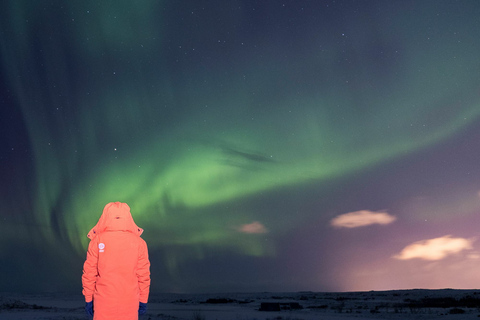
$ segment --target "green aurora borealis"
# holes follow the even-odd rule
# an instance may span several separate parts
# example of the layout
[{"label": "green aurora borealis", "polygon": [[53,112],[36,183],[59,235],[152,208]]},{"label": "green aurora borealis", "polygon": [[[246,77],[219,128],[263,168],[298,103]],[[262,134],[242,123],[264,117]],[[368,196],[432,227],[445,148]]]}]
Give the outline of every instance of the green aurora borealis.
[{"label": "green aurora borealis", "polygon": [[[250,259],[283,257],[281,242],[319,218],[328,230],[328,220],[344,211],[311,209],[319,199],[327,204],[342,200],[346,195],[337,195],[327,185],[350,184],[356,176],[435,147],[477,126],[480,114],[479,5],[474,1],[430,1],[418,2],[370,1],[366,4],[353,1],[289,1],[285,2],[227,1],[29,1],[7,1],[0,6],[2,76],[7,104],[4,113],[15,115],[7,133],[18,138],[4,137],[3,163],[12,168],[15,139],[25,138],[29,145],[22,161],[15,163],[16,173],[4,170],[10,196],[0,204],[4,223],[0,229],[0,250],[20,235],[28,245],[56,246],[58,242],[71,247],[75,259],[83,258],[88,241],[85,234],[96,222],[104,205],[111,201],[127,201],[137,224],[145,229],[145,237],[157,267],[165,272],[166,284],[155,284],[162,290],[216,290],[225,283],[190,285],[183,281],[185,265],[206,264],[235,256],[248,265]],[[258,232],[241,232],[241,226],[257,222],[266,228]],[[314,195],[316,199],[302,209],[297,206]],[[372,201],[367,208],[352,209],[384,210]],[[289,284],[277,283],[278,288],[297,288]],[[318,282],[312,281],[314,289],[322,290]],[[331,285],[329,289],[350,289]]]}]

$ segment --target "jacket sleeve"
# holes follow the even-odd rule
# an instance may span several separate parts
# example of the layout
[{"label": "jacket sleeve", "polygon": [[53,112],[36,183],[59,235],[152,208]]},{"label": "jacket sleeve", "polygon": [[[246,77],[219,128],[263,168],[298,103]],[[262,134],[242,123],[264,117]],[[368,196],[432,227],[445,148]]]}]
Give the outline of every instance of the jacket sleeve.
[{"label": "jacket sleeve", "polygon": [[151,280],[150,279],[150,263],[148,255],[148,250],[146,242],[142,238],[141,241],[138,260],[137,267],[137,273],[139,292],[139,301],[143,303],[147,303],[148,301],[150,285]]},{"label": "jacket sleeve", "polygon": [[89,302],[93,300],[93,294],[95,290],[96,280],[98,273],[97,267],[98,261],[98,250],[97,239],[95,238],[90,241],[88,248],[86,260],[83,267],[82,284],[83,288],[82,292],[85,297],[85,301]]}]

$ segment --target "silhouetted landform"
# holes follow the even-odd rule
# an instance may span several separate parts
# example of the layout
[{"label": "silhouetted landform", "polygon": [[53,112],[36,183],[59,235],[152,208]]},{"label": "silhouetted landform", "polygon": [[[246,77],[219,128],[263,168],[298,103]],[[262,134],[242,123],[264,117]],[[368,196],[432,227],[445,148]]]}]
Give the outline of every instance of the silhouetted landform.
[{"label": "silhouetted landform", "polygon": [[262,302],[260,306],[259,311],[271,311],[292,310],[296,310],[303,309],[303,307],[297,302],[285,302],[281,303],[277,302]]},{"label": "silhouetted landform", "polygon": [[405,303],[407,307],[412,308],[462,308],[460,307],[469,308],[480,308],[480,297],[476,297],[468,295],[457,299],[453,297],[433,297],[435,298],[427,297],[423,298],[419,300],[405,299]]},{"label": "silhouetted landform", "polygon": [[0,310],[24,310],[26,309],[37,310],[52,309],[52,307],[38,306],[40,305],[33,304],[29,304],[19,300],[8,299],[4,300],[2,299],[1,303],[0,304]]},{"label": "silhouetted landform", "polygon": [[[228,320],[278,320],[345,320],[386,319],[397,320],[420,319],[471,320],[480,318],[480,290],[426,290],[411,290],[354,292],[331,293],[323,292],[271,293],[266,292],[258,293],[185,294],[152,294],[149,300],[147,315],[140,319],[159,320],[213,320],[217,319]],[[85,319],[83,295],[48,294],[24,295],[0,294],[0,319],[13,320],[74,320]]]},{"label": "silhouetted landform", "polygon": [[209,298],[211,299],[207,299],[204,303],[211,304],[221,304],[232,303],[236,303],[237,301],[238,300],[223,298]]}]

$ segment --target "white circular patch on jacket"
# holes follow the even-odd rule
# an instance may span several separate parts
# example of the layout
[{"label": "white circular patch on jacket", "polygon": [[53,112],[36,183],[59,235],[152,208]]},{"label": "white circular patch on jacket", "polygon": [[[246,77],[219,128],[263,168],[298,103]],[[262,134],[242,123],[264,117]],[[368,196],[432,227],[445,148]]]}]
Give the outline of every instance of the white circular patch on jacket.
[{"label": "white circular patch on jacket", "polygon": [[101,251],[102,250],[105,248],[105,244],[103,243],[99,243],[98,247]]}]

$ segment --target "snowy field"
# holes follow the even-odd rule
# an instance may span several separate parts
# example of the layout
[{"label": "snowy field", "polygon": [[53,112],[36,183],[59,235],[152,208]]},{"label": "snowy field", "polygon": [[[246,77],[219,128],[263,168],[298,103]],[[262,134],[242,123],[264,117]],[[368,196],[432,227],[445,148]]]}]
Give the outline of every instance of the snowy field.
[{"label": "snowy field", "polygon": [[[452,319],[459,320],[480,318],[480,290],[418,290],[324,293],[309,292],[281,293],[194,294],[165,294],[151,295],[147,314],[139,319],[198,320],[300,320],[314,319],[337,320],[355,319],[359,320],[374,319]],[[69,320],[88,319],[84,312],[83,296],[77,295],[48,294],[42,295],[23,295],[0,293],[0,319],[23,319],[27,320],[40,319],[58,319]]]}]

